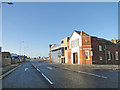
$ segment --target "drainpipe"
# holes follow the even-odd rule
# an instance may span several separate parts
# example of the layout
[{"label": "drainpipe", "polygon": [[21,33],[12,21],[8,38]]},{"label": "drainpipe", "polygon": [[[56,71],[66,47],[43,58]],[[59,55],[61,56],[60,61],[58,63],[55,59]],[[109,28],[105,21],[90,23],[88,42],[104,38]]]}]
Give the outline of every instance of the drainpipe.
[{"label": "drainpipe", "polygon": [[[82,56],[84,55],[82,55],[83,53],[82,51],[81,56],[81,61],[83,65],[83,60]],[[82,42],[82,30],[81,32],[81,44]],[[83,49],[83,48],[80,49],[83,51]],[[82,47],[82,44],[81,46]]]},{"label": "drainpipe", "polygon": [[107,49],[105,44],[105,53],[106,65],[107,63]]}]

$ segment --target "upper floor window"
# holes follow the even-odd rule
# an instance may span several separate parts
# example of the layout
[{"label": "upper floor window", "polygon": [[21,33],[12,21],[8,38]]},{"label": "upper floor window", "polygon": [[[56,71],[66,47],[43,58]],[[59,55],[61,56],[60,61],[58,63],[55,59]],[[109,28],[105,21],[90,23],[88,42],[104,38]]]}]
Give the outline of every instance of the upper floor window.
[{"label": "upper floor window", "polygon": [[67,47],[65,47],[65,50],[67,50]]},{"label": "upper floor window", "polygon": [[116,50],[115,55],[116,60],[118,60],[118,50],[117,52]]},{"label": "upper floor window", "polygon": [[99,51],[102,51],[102,47],[103,46],[99,45]]},{"label": "upper floor window", "polygon": [[61,41],[61,43],[64,43],[64,41]]},{"label": "upper floor window", "polygon": [[104,59],[100,56],[99,59],[102,60]]},{"label": "upper floor window", "polygon": [[108,53],[108,60],[111,60],[111,54],[109,50]]},{"label": "upper floor window", "polygon": [[64,56],[64,47],[62,47],[61,50],[62,56]]}]

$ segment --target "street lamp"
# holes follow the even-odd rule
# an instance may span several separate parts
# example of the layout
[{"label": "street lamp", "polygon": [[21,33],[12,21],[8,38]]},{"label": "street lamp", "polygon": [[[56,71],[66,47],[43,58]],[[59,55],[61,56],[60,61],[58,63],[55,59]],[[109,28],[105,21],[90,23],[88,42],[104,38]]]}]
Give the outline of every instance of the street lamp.
[{"label": "street lamp", "polygon": [[10,4],[14,4],[11,2],[1,2],[3,3]]},{"label": "street lamp", "polygon": [[10,2],[1,2],[3,5],[3,3],[12,5],[14,3]]},{"label": "street lamp", "polygon": [[8,2],[8,4],[14,4],[12,2]]}]

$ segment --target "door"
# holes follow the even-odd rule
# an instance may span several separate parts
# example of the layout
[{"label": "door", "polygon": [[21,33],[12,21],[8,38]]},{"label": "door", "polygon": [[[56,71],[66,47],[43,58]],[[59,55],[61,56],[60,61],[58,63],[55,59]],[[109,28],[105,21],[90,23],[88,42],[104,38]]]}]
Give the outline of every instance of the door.
[{"label": "door", "polygon": [[73,53],[73,64],[78,63],[78,54],[77,53]]}]

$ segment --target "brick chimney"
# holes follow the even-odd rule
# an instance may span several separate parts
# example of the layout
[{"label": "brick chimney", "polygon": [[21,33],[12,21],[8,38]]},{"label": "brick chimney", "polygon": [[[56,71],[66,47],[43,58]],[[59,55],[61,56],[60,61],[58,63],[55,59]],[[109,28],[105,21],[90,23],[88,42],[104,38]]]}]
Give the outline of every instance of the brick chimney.
[{"label": "brick chimney", "polygon": [[115,45],[117,42],[116,37],[114,40]]}]

